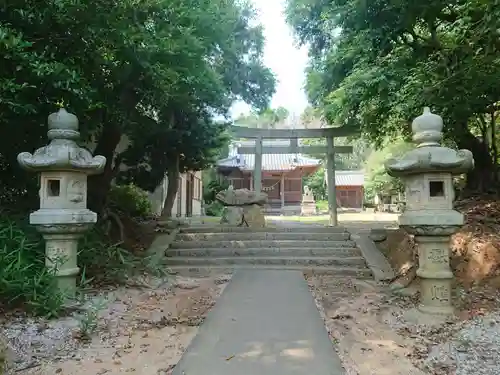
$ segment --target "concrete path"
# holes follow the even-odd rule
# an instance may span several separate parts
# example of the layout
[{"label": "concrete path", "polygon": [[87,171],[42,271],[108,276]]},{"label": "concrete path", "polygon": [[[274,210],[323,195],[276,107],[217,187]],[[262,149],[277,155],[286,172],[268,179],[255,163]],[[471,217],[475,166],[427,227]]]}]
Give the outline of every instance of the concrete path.
[{"label": "concrete path", "polygon": [[335,352],[315,303],[301,271],[240,270],[235,273],[231,281],[200,328],[198,333],[175,368],[172,375],[345,375],[339,357]]}]

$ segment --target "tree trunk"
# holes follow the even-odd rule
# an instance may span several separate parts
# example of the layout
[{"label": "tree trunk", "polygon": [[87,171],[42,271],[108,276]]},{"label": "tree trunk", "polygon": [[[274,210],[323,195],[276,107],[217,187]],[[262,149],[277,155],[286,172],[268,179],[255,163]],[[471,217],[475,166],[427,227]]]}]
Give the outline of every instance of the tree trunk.
[{"label": "tree trunk", "polygon": [[[89,178],[89,190],[88,207],[99,215],[101,214],[106,204],[107,196],[111,187],[112,182],[119,170],[120,161],[115,159],[115,151],[121,139],[122,133],[122,127],[116,122],[116,118],[108,117],[107,111],[103,111],[103,128],[98,141],[94,154],[106,157],[106,165],[102,174],[93,176]],[[134,111],[139,100],[135,91],[134,87],[136,80],[131,76],[119,94],[120,101],[128,116]]]},{"label": "tree trunk", "polygon": [[467,149],[472,152],[474,159],[475,166],[473,170],[467,173],[466,190],[467,194],[489,192],[493,186],[493,174],[495,170],[491,155],[490,154],[487,145],[467,130],[464,134],[457,139],[457,146],[461,149]]},{"label": "tree trunk", "polygon": [[180,173],[179,168],[179,156],[176,156],[176,160],[167,170],[167,176],[168,180],[167,191],[166,197],[164,203],[161,218],[172,218],[172,210],[175,198],[178,192],[178,181]]},{"label": "tree trunk", "polygon": [[103,173],[89,177],[88,186],[88,207],[93,211],[100,215],[106,203],[106,199],[110,189],[118,168],[114,168],[115,151],[120,141],[122,133],[119,127],[113,124],[106,124],[103,128],[93,155],[101,155],[106,157],[106,163]]}]

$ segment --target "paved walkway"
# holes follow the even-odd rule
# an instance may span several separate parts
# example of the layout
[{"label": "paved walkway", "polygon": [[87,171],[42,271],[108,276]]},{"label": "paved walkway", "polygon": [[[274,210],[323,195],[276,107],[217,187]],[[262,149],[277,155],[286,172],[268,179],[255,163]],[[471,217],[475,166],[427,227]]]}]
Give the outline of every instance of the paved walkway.
[{"label": "paved walkway", "polygon": [[226,289],[200,328],[198,333],[174,370],[173,375],[344,375],[339,358],[335,352],[312,296],[300,271],[241,270],[236,272]]}]

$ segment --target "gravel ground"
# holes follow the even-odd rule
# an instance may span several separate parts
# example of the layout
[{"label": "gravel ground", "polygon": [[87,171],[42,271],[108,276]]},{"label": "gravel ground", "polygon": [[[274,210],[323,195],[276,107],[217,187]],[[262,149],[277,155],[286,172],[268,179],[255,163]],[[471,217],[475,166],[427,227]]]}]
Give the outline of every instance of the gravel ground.
[{"label": "gravel ground", "polygon": [[498,311],[480,317],[476,317],[462,324],[463,326],[448,340],[444,343],[432,346],[428,356],[424,361],[424,367],[431,369],[435,369],[435,373],[451,374],[458,375],[496,375],[500,374],[500,312]]},{"label": "gravel ground", "polygon": [[150,288],[120,288],[101,292],[97,295],[90,296],[81,311],[64,318],[55,320],[34,319],[22,317],[4,319],[0,324],[0,335],[8,344],[11,353],[9,357],[11,365],[9,374],[32,375],[63,374],[63,375],[120,374],[124,372],[132,372],[144,375],[168,375],[196,333],[206,314],[213,305],[231,276],[219,275],[204,278],[186,277],[171,277],[166,283],[160,282]]}]

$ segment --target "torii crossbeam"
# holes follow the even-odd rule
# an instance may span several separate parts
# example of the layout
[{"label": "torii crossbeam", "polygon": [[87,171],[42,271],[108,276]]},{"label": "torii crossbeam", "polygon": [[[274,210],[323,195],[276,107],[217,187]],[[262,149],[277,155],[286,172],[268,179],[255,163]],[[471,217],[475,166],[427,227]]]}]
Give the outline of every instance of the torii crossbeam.
[{"label": "torii crossbeam", "polygon": [[[352,146],[334,146],[334,138],[353,135],[354,131],[343,127],[335,128],[307,129],[257,129],[234,126],[231,129],[234,135],[241,138],[255,138],[255,147],[241,147],[237,150],[239,154],[255,154],[255,169],[253,175],[254,180],[253,185],[254,190],[259,191],[262,189],[262,154],[284,154],[295,153],[318,154],[327,154],[327,160],[328,194],[329,218],[329,224],[332,226],[338,226],[336,190],[335,181],[335,153],[352,153],[353,149]],[[326,146],[317,145],[303,146],[298,146],[298,138],[322,138],[327,137],[327,142]],[[286,146],[277,146],[263,147],[263,138],[278,139],[290,139],[290,145]]]}]

